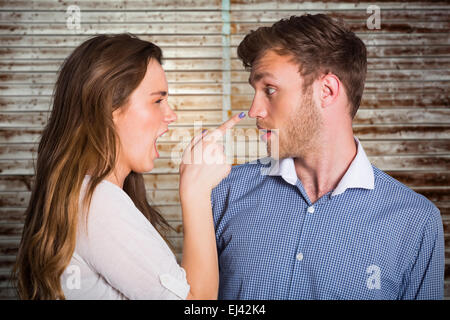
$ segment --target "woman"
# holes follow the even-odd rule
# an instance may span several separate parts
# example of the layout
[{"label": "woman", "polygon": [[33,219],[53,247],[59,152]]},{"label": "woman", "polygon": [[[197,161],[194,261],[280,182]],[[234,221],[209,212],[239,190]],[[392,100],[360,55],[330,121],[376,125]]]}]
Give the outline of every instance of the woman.
[{"label": "woman", "polygon": [[[152,170],[157,156],[156,139],[168,130],[168,124],[176,120],[176,116],[167,103],[167,82],[161,64],[162,55],[160,47],[127,34],[96,36],[76,48],[63,64],[55,88],[52,112],[39,144],[35,179],[14,272],[20,297],[27,299],[217,299],[218,281],[218,266],[209,192],[230,172],[230,165],[225,164],[222,146],[215,142],[225,129],[240,121],[236,116],[215,131],[195,137],[184,153],[180,171],[180,199],[183,213],[184,235],[183,259],[180,267],[162,235],[170,227],[162,216],[147,203],[142,173]],[[193,155],[200,152],[200,164],[192,163]],[[203,161],[212,156],[212,161]]]}]

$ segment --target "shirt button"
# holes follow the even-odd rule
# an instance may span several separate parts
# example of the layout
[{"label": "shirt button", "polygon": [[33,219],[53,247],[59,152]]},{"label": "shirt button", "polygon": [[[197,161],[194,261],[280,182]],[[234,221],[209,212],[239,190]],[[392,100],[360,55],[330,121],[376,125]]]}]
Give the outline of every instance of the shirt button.
[{"label": "shirt button", "polygon": [[314,213],[315,209],[314,210],[314,206],[311,206],[307,208],[308,213]]},{"label": "shirt button", "polygon": [[302,261],[303,259],[303,255],[301,252],[296,255],[296,259],[299,261]]}]

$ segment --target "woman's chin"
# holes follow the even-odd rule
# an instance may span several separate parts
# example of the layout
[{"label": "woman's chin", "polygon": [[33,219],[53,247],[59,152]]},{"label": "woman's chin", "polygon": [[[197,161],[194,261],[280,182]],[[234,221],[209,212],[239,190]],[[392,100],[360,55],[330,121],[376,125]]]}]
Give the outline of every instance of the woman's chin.
[{"label": "woman's chin", "polygon": [[143,164],[145,165],[141,165],[138,171],[141,173],[149,173],[152,169],[153,171],[154,165],[154,160],[156,159],[150,159],[152,160],[148,160]]}]

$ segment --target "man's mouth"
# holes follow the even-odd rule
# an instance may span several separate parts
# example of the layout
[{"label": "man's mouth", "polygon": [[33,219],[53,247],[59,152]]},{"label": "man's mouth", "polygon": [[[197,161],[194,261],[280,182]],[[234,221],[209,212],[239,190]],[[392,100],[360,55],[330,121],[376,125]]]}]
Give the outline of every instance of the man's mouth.
[{"label": "man's mouth", "polygon": [[261,129],[259,130],[263,132],[262,136],[261,134],[261,139],[266,142],[271,139],[270,138],[272,133],[271,129]]},{"label": "man's mouth", "polygon": [[272,129],[270,129],[264,128],[258,125],[257,124],[257,128],[263,133],[260,137],[263,141],[267,142],[270,138],[272,133]]}]

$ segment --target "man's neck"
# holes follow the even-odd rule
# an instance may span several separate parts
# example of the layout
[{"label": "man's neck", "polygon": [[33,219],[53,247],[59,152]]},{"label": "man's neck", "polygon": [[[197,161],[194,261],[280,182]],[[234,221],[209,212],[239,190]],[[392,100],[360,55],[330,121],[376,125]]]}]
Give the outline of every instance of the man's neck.
[{"label": "man's neck", "polygon": [[327,135],[329,138],[322,138],[313,151],[300,157],[294,158],[295,169],[298,177],[301,181],[304,188],[312,204],[327,193],[335,189],[335,188],[346,172],[357,153],[357,148],[351,129],[349,131],[335,135]]}]

